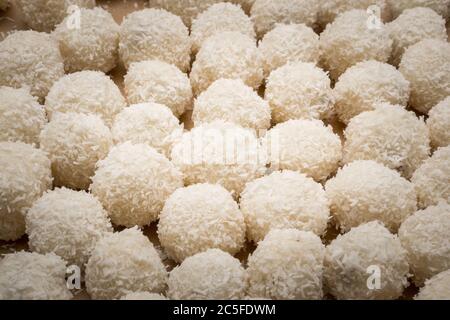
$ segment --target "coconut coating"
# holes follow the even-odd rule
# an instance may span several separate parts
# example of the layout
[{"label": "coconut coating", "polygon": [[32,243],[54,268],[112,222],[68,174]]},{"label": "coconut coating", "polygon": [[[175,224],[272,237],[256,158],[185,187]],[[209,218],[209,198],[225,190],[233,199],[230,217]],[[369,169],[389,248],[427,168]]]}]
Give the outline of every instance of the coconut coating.
[{"label": "coconut coating", "polygon": [[329,78],[326,72],[316,66],[312,63],[298,62],[291,62],[273,71],[267,80],[265,94],[265,99],[269,102],[272,112],[272,119],[274,123],[280,123],[292,119],[323,119],[328,117],[331,113],[334,103],[334,99]]},{"label": "coconut coating", "polygon": [[194,109],[192,117],[195,125],[221,120],[239,125],[246,128],[252,128],[258,130],[268,129],[270,127],[271,115],[271,111],[268,102],[261,98],[252,88],[247,86],[241,79],[218,79],[207,90],[201,93],[194,103]]},{"label": "coconut coating", "polygon": [[131,64],[130,68],[125,76],[124,81],[125,90],[129,104],[137,104],[152,101],[168,106],[171,109],[175,116],[179,117],[187,110],[192,109],[193,97],[190,81],[187,75],[179,70],[176,66],[157,60],[148,60]]},{"label": "coconut coating", "polygon": [[175,65],[184,72],[189,71],[190,63],[191,41],[188,28],[184,25],[180,18],[167,11],[159,9],[146,9],[137,11],[131,13],[125,17],[120,27],[119,56],[127,69],[134,62],[156,59]]},{"label": "coconut coating", "polygon": [[125,100],[116,84],[108,76],[101,72],[95,71],[82,71],[66,75],[60,79],[54,84],[46,98],[45,107],[50,120],[56,112],[73,112],[91,114],[95,114],[101,117],[107,126],[111,126],[115,117],[126,105]]},{"label": "coconut coating", "polygon": [[321,61],[321,65],[330,72],[331,79],[337,80],[348,68],[357,63],[366,60],[375,60],[383,62],[387,62],[391,54],[392,48],[392,42],[385,26],[383,25],[379,28],[368,28],[368,22],[371,16],[364,10],[350,10],[339,15],[332,23],[328,24],[326,28],[320,35],[320,44],[322,52]]},{"label": "coconut coating", "polygon": [[64,69],[63,60],[60,53],[57,42],[52,39],[48,34],[31,31],[16,31],[0,42],[0,86],[8,86],[16,88],[28,87],[32,95],[37,97],[42,100],[44,99],[54,82],[64,75]]},{"label": "coconut coating", "polygon": [[246,282],[246,278],[245,271],[239,260],[233,257],[229,254],[218,249],[211,249],[195,255],[186,259],[177,267],[170,272],[168,283],[168,295],[171,299],[178,300],[240,300],[245,296]]},{"label": "coconut coating", "polygon": [[210,37],[204,42],[194,61],[190,77],[192,86],[195,96],[198,96],[201,92],[205,90],[215,81],[221,78],[227,78],[231,79],[238,78],[242,79],[244,83],[257,90],[263,79],[263,72],[261,56],[256,46],[255,40],[245,35],[238,32],[224,32]]},{"label": "coconut coating", "polygon": [[86,288],[89,295],[94,299],[118,299],[131,291],[148,291],[156,293],[161,293],[165,290],[167,281],[167,272],[158,254],[153,245],[145,235],[136,227],[130,229],[126,229],[120,232],[109,234],[98,241],[86,266]]},{"label": "coconut coating", "polygon": [[0,240],[18,240],[25,232],[25,225],[24,216],[35,200],[39,198],[44,192],[52,186],[51,163],[45,152],[30,145],[19,142],[0,142],[0,166],[1,170],[0,179]]},{"label": "coconut coating", "polygon": [[128,141],[111,149],[107,157],[97,163],[97,168],[90,187],[91,191],[100,201],[109,214],[112,222],[117,225],[129,227],[137,225],[144,226],[149,224],[157,219],[166,199],[178,188],[183,186],[181,174],[169,160],[150,146],[143,144],[133,144]]},{"label": "coconut coating", "polygon": [[397,17],[405,10],[410,8],[419,7],[426,7],[432,9],[440,15],[447,19],[450,15],[450,0],[386,0],[390,8],[393,18]]},{"label": "coconut coating", "polygon": [[[400,297],[408,283],[407,279],[409,270],[407,259],[407,252],[402,247],[400,241],[396,235],[392,234],[379,221],[373,221],[352,229],[346,234],[340,235],[327,246],[324,262],[324,284],[329,293],[339,300],[360,299],[377,299],[386,300]],[[380,289],[369,289],[369,284],[374,285],[370,278],[372,276],[377,277],[371,268],[379,268],[380,274]]]},{"label": "coconut coating", "polygon": [[335,86],[334,91],[336,99],[335,110],[339,120],[346,124],[355,116],[365,111],[373,110],[375,105],[381,102],[384,102],[396,105],[406,106],[408,102],[410,93],[410,87],[409,83],[397,69],[389,64],[372,60],[360,62],[346,70],[339,79]]},{"label": "coconut coating", "polygon": [[450,131],[447,129],[450,128],[450,96],[449,96],[432,108],[429,112],[429,117],[427,120],[427,126],[429,130],[430,134],[431,143],[434,148],[443,147],[447,147],[450,143]]},{"label": "coconut coating", "polygon": [[47,152],[52,164],[52,170],[55,186],[64,186],[75,189],[86,190],[91,183],[91,178],[94,174],[97,161],[103,159],[108,153],[113,144],[113,140],[112,135],[109,129],[97,115],[81,114],[69,112],[70,113],[57,113],[49,123],[45,126],[40,135],[40,141],[41,149]]},{"label": "coconut coating", "polygon": [[373,111],[366,111],[351,119],[345,131],[345,141],[343,151],[343,163],[349,163],[355,160],[374,160],[392,169],[398,170],[404,177],[410,178],[414,172],[428,156],[430,151],[430,145],[428,130],[422,117],[418,119],[414,113],[406,110],[400,106],[395,106],[388,104],[378,104]]},{"label": "coconut coating", "polygon": [[425,282],[425,285],[416,296],[414,300],[450,300],[450,270],[442,272],[430,279]]},{"label": "coconut coating", "polygon": [[136,300],[134,301],[141,300],[168,300],[167,298],[160,294],[153,293],[147,292],[133,292],[126,294],[127,295],[121,297],[120,300]]},{"label": "coconut coating", "polygon": [[306,300],[323,299],[322,284],[323,262],[325,252],[325,248],[319,237],[311,232],[301,231],[294,229],[272,229],[262,241],[258,243],[258,246],[248,259],[247,275],[249,284],[248,293],[249,297],[260,297],[264,298],[285,300],[292,299]]},{"label": "coconut coating", "polygon": [[426,114],[435,105],[450,95],[450,44],[446,41],[434,39],[425,39],[409,47],[403,55],[399,68],[400,71],[411,84],[411,95],[409,103],[411,107],[420,112]]}]

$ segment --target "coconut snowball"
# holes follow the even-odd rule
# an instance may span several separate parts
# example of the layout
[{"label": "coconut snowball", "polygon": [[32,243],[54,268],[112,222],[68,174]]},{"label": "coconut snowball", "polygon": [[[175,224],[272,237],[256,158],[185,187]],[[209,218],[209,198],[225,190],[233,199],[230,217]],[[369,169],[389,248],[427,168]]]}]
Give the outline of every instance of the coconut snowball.
[{"label": "coconut snowball", "polygon": [[240,300],[245,296],[246,282],[245,270],[241,265],[240,261],[229,254],[218,249],[212,249],[197,254],[184,260],[183,263],[171,271],[168,282],[168,295],[171,299],[178,300]]},{"label": "coconut snowball", "polygon": [[94,174],[97,161],[103,159],[108,153],[113,144],[112,136],[109,129],[98,116],[94,115],[81,114],[69,112],[70,113],[57,113],[49,123],[45,126],[40,135],[40,141],[41,149],[47,152],[52,164],[52,171],[55,185],[84,190],[88,188],[91,182],[91,178]]},{"label": "coconut snowball", "polygon": [[375,60],[383,62],[387,62],[390,56],[392,48],[392,41],[390,38],[385,26],[380,22],[380,26],[369,27],[370,15],[364,10],[350,10],[339,15],[332,23],[328,24],[326,28],[320,35],[320,44],[322,52],[321,63],[326,70],[330,71],[330,75],[332,79],[337,80],[348,68],[357,63],[366,60]]},{"label": "coconut snowball", "polygon": [[393,18],[397,17],[405,10],[410,8],[419,7],[426,7],[432,9],[440,15],[447,19],[450,15],[450,0],[386,0],[390,8]]},{"label": "coconut snowball", "polygon": [[176,66],[157,60],[150,60],[132,63],[124,79],[124,86],[129,104],[138,104],[153,101],[167,106],[171,109],[175,116],[179,117],[187,110],[192,109],[193,97],[190,81],[187,75],[179,70]]},{"label": "coconut snowball", "polygon": [[43,100],[54,82],[64,75],[64,69],[63,60],[60,53],[57,42],[52,39],[48,34],[31,31],[16,31],[0,42],[0,80],[0,86],[8,86],[16,88],[26,87],[30,90],[31,94]]},{"label": "coconut snowball", "polygon": [[120,300],[164,300],[168,300],[167,298],[160,294],[153,293],[147,292],[133,292],[126,294],[127,295],[121,297]]},{"label": "coconut snowball", "polygon": [[167,281],[167,272],[158,254],[153,245],[145,235],[136,227],[130,229],[126,229],[120,232],[107,235],[98,241],[86,266],[86,288],[89,295],[94,299],[118,299],[131,291],[150,291],[156,293],[161,293],[165,290]]},{"label": "coconut snowball", "polygon": [[46,153],[30,145],[19,142],[0,142],[0,166],[1,170],[0,179],[0,240],[18,240],[25,232],[25,225],[24,216],[35,200],[39,198],[44,192],[52,186],[51,163],[47,157]]},{"label": "coconut snowball", "polygon": [[91,114],[95,114],[101,117],[104,122],[110,127],[112,125],[114,118],[122,109],[126,107],[126,102],[117,86],[108,76],[101,72],[93,71],[83,71],[66,75],[60,79],[54,84],[46,98],[45,107],[50,120],[56,112],[74,112]]},{"label": "coconut snowball", "polygon": [[111,149],[107,157],[97,163],[97,168],[90,187],[91,191],[100,201],[108,212],[113,224],[129,227],[137,225],[144,226],[149,224],[157,219],[166,199],[178,188],[183,186],[181,174],[168,159],[146,144],[133,144],[128,141]]},{"label": "coconut snowball", "polygon": [[263,241],[259,242],[258,246],[248,259],[248,267],[246,271],[249,281],[248,295],[252,297],[259,297],[284,300],[293,299],[307,300],[322,299],[323,295],[322,288],[322,281],[323,263],[325,248],[319,237],[311,232],[301,231],[294,229],[273,229],[267,235]]},{"label": "coconut snowball", "polygon": [[414,300],[450,300],[450,270],[442,272],[430,279],[425,282],[425,285],[416,296]]},{"label": "coconut snowball", "polygon": [[194,93],[197,97],[203,91],[207,89],[214,81],[223,78],[227,78],[231,79],[238,78],[242,79],[244,83],[257,90],[263,79],[263,73],[261,56],[256,46],[255,40],[245,35],[238,32],[224,32],[210,37],[204,42],[194,61],[190,77]]},{"label": "coconut snowball", "polygon": [[21,251],[11,254],[4,255],[0,262],[0,300],[70,300],[73,296],[67,287],[65,278],[66,274],[66,262],[53,253],[43,255],[41,254]]},{"label": "coconut snowball", "polygon": [[271,112],[268,102],[262,99],[253,89],[249,87],[240,79],[218,79],[207,90],[201,93],[194,103],[194,109],[192,117],[195,125],[221,120],[237,124],[243,127],[259,130],[264,130],[270,128]]},{"label": "coconut snowball", "polygon": [[355,160],[374,160],[392,169],[398,170],[404,177],[410,178],[413,173],[428,156],[430,151],[428,130],[422,117],[418,119],[414,113],[406,110],[400,106],[395,106],[388,104],[378,104],[373,111],[366,111],[351,119],[345,131],[345,141],[343,151],[343,163],[349,163]]},{"label": "coconut snowball", "polygon": [[272,112],[272,119],[274,123],[280,123],[292,119],[324,119],[330,116],[334,104],[334,100],[329,77],[323,70],[317,67],[313,63],[297,62],[293,62],[285,65],[272,72],[267,80],[265,94],[265,99],[269,102]]},{"label": "coconut snowball", "polygon": [[184,72],[189,70],[190,64],[191,40],[189,36],[189,31],[178,16],[164,10],[158,9],[146,9],[138,11],[132,12],[124,18],[120,28],[119,56],[127,69],[134,62],[156,59],[175,65]]},{"label": "coconut snowball", "polygon": [[[369,299],[396,299],[401,296],[408,283],[407,279],[409,270],[407,259],[407,252],[403,249],[397,236],[392,234],[377,220],[352,229],[344,235],[340,235],[327,246],[324,262],[324,284],[329,293],[339,300],[358,299],[364,300]],[[379,275],[380,287],[377,289],[377,275]]]},{"label": "coconut snowball", "polygon": [[434,148],[443,147],[447,147],[450,143],[450,133],[448,129],[450,126],[450,96],[449,96],[432,108],[429,112],[429,117],[427,121],[427,124],[430,134],[431,143]]}]

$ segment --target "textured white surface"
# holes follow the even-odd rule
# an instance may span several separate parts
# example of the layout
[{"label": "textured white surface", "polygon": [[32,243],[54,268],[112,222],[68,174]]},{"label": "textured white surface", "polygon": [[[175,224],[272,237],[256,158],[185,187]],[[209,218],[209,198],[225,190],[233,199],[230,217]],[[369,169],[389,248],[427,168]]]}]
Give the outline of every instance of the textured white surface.
[{"label": "textured white surface", "polygon": [[450,130],[449,132],[450,124],[450,96],[449,96],[432,108],[429,112],[429,117],[427,120],[427,124],[430,134],[431,142],[432,146],[436,148],[441,147],[447,147],[450,143]]},{"label": "textured white surface", "polygon": [[425,282],[425,286],[421,289],[419,293],[415,298],[417,300],[450,300],[450,269],[437,275],[430,279]]},{"label": "textured white surface", "polygon": [[393,18],[398,17],[405,9],[417,7],[427,7],[433,10],[445,18],[448,18],[450,15],[450,0],[386,0],[390,8]]}]

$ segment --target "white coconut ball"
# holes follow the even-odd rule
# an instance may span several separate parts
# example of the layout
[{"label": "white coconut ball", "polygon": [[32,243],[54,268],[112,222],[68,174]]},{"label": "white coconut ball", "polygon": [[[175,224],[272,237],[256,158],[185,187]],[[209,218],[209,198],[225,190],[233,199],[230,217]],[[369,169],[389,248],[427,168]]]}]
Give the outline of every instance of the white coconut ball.
[{"label": "white coconut ball", "polygon": [[258,246],[248,259],[247,275],[249,284],[248,293],[250,297],[260,297],[272,299],[288,300],[292,299],[307,300],[313,300],[322,299],[323,295],[322,286],[323,261],[325,252],[325,248],[319,237],[311,232],[301,231],[294,229],[273,229],[267,235],[263,241],[259,242]]},{"label": "white coconut ball", "polygon": [[450,143],[450,131],[448,130],[450,127],[450,96],[449,96],[432,108],[429,112],[429,117],[427,120],[427,125],[430,133],[430,137],[432,146],[436,148],[441,147],[447,147]]},{"label": "white coconut ball", "polygon": [[187,75],[179,70],[176,66],[157,60],[150,60],[132,63],[124,79],[124,85],[127,98],[130,104],[138,104],[153,101],[167,106],[171,109],[175,116],[179,117],[187,110],[192,109],[193,97],[190,81]]},{"label": "white coconut ball", "polygon": [[192,119],[196,125],[221,120],[228,122],[234,123],[243,127],[258,130],[264,130],[270,128],[271,112],[268,102],[261,98],[252,88],[247,86],[241,79],[218,79],[207,90],[201,93],[195,101]]},{"label": "white coconut ball", "polygon": [[352,229],[344,235],[340,235],[327,246],[324,262],[324,284],[329,293],[339,300],[360,299],[364,300],[371,299],[379,299],[386,300],[399,298],[408,284],[407,280],[409,269],[406,250],[402,248],[401,243],[397,236],[391,233],[377,220]]},{"label": "white coconut ball", "polygon": [[55,185],[69,187],[75,189],[87,189],[91,183],[91,178],[94,174],[97,161],[103,159],[108,153],[113,144],[113,140],[112,135],[109,129],[97,115],[81,114],[69,112],[70,113],[57,113],[49,123],[45,126],[40,135],[40,143],[41,149],[47,152],[52,164],[52,171]]},{"label": "white coconut ball", "polygon": [[127,295],[121,297],[120,300],[132,300],[136,301],[141,300],[168,300],[167,298],[160,294],[147,292],[133,292],[126,294]]},{"label": "white coconut ball", "polygon": [[183,23],[180,18],[167,11],[159,9],[145,9],[133,12],[125,17],[120,27],[119,56],[127,69],[134,62],[138,62],[146,60],[160,60],[175,65],[184,72],[188,71],[190,67],[191,40],[189,36],[189,30]]},{"label": "white coconut ball", "polygon": [[372,60],[360,62],[349,68],[341,75],[335,86],[334,91],[336,100],[335,107],[335,111],[340,121],[346,124],[355,116],[365,111],[373,110],[375,105],[381,102],[384,102],[396,105],[406,106],[408,102],[410,93],[410,87],[409,83],[397,69],[389,64]]},{"label": "white coconut ball", "polygon": [[66,274],[66,262],[53,253],[43,255],[23,251],[4,255],[0,262],[0,300],[70,300],[73,296],[67,287],[65,278]]},{"label": "white coconut ball", "polygon": [[332,90],[330,80],[326,72],[316,66],[312,63],[298,62],[291,62],[273,71],[266,81],[265,98],[269,103],[272,111],[272,119],[274,123],[280,123],[292,119],[324,119],[330,117],[334,103],[334,99]]},{"label": "white coconut ball", "polygon": [[19,142],[0,142],[0,166],[1,170],[0,179],[0,240],[18,240],[25,232],[25,225],[24,216],[35,200],[36,200],[48,189],[52,186],[51,163],[45,152],[30,145]]},{"label": "white coconut ball", "polygon": [[107,235],[98,241],[86,266],[86,288],[89,295],[94,299],[118,299],[131,291],[150,291],[156,293],[161,293],[165,290],[167,281],[167,272],[158,254],[153,245],[145,235],[136,227],[130,229],[126,229],[120,232]]},{"label": "white coconut ball", "polygon": [[73,112],[91,114],[95,114],[101,117],[107,126],[111,126],[116,115],[126,107],[126,102],[118,87],[108,76],[101,72],[93,71],[83,71],[66,75],[60,79],[54,84],[46,98],[45,107],[50,120],[56,112]]},{"label": "white coconut ball", "polygon": [[418,119],[413,112],[405,110],[402,106],[395,106],[388,104],[378,104],[373,111],[366,111],[351,119],[345,131],[345,141],[343,151],[343,163],[349,163],[355,160],[374,160],[392,169],[398,170],[404,177],[410,178],[414,172],[428,156],[430,151],[429,138],[428,130],[422,117]]},{"label": "white coconut ball", "polygon": [[191,82],[195,96],[198,96],[201,92],[205,90],[215,81],[221,78],[228,78],[230,79],[239,78],[243,80],[245,84],[257,90],[263,79],[263,72],[261,56],[256,46],[255,40],[245,35],[238,32],[224,32],[210,37],[204,42],[194,61],[190,76]]},{"label": "white coconut ball", "polygon": [[450,270],[442,272],[430,279],[425,282],[425,285],[416,296],[414,300],[450,300]]},{"label": "white coconut ball", "polygon": [[321,61],[321,65],[330,72],[331,79],[337,80],[348,68],[357,63],[366,60],[375,60],[383,62],[387,62],[391,54],[392,48],[392,41],[385,26],[380,22],[381,25],[370,28],[368,24],[370,20],[370,15],[364,10],[350,10],[339,15],[332,23],[328,24],[326,28],[320,35],[320,44],[322,52]]},{"label": "white coconut ball", "polygon": [[97,168],[90,187],[91,191],[100,201],[108,212],[113,224],[129,227],[137,225],[144,226],[149,224],[157,219],[166,199],[178,188],[183,186],[182,175],[168,159],[146,144],[133,144],[128,141],[111,149],[107,157],[97,163]]},{"label": "white coconut ball", "polygon": [[0,0],[0,10],[4,10],[3,11],[7,9],[9,6],[10,5],[9,0]]},{"label": "white coconut ball", "polygon": [[218,249],[212,249],[197,254],[184,260],[181,264],[170,272],[168,283],[168,295],[171,299],[178,300],[240,300],[245,296],[246,282],[246,278],[245,271],[239,260],[233,257],[229,254]]},{"label": "white coconut ball", "polygon": [[390,8],[393,18],[397,17],[405,10],[410,8],[419,7],[426,7],[432,9],[440,15],[447,19],[450,15],[450,0],[386,0]]},{"label": "white coconut ball", "polygon": [[57,42],[52,39],[48,34],[31,31],[15,31],[0,42],[0,81],[0,86],[8,86],[16,88],[27,87],[30,91],[32,95],[38,97],[41,101],[45,98],[53,83],[64,75],[64,69],[63,60],[60,53]]}]

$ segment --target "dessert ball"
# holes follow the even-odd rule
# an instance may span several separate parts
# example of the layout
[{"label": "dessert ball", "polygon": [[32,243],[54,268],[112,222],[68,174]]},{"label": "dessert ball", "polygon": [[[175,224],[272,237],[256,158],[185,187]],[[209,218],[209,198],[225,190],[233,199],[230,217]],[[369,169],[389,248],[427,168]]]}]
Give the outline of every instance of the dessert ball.
[{"label": "dessert ball", "polygon": [[136,300],[134,301],[141,300],[167,300],[167,298],[160,294],[147,292],[133,292],[126,294],[127,295],[121,297],[120,300]]},{"label": "dessert ball", "polygon": [[416,296],[414,300],[450,300],[450,270],[442,272],[430,279],[425,282],[425,285]]},{"label": "dessert ball", "polygon": [[429,130],[430,134],[431,143],[434,148],[443,147],[447,147],[450,143],[450,131],[447,129],[450,128],[450,96],[449,96],[432,108],[429,112],[429,117],[427,120],[427,126]]},{"label": "dessert ball", "polygon": [[398,17],[405,9],[417,7],[426,7],[432,9],[439,14],[445,18],[448,18],[450,15],[450,9],[449,11],[450,1],[448,0],[386,0],[390,8],[393,18]]}]

